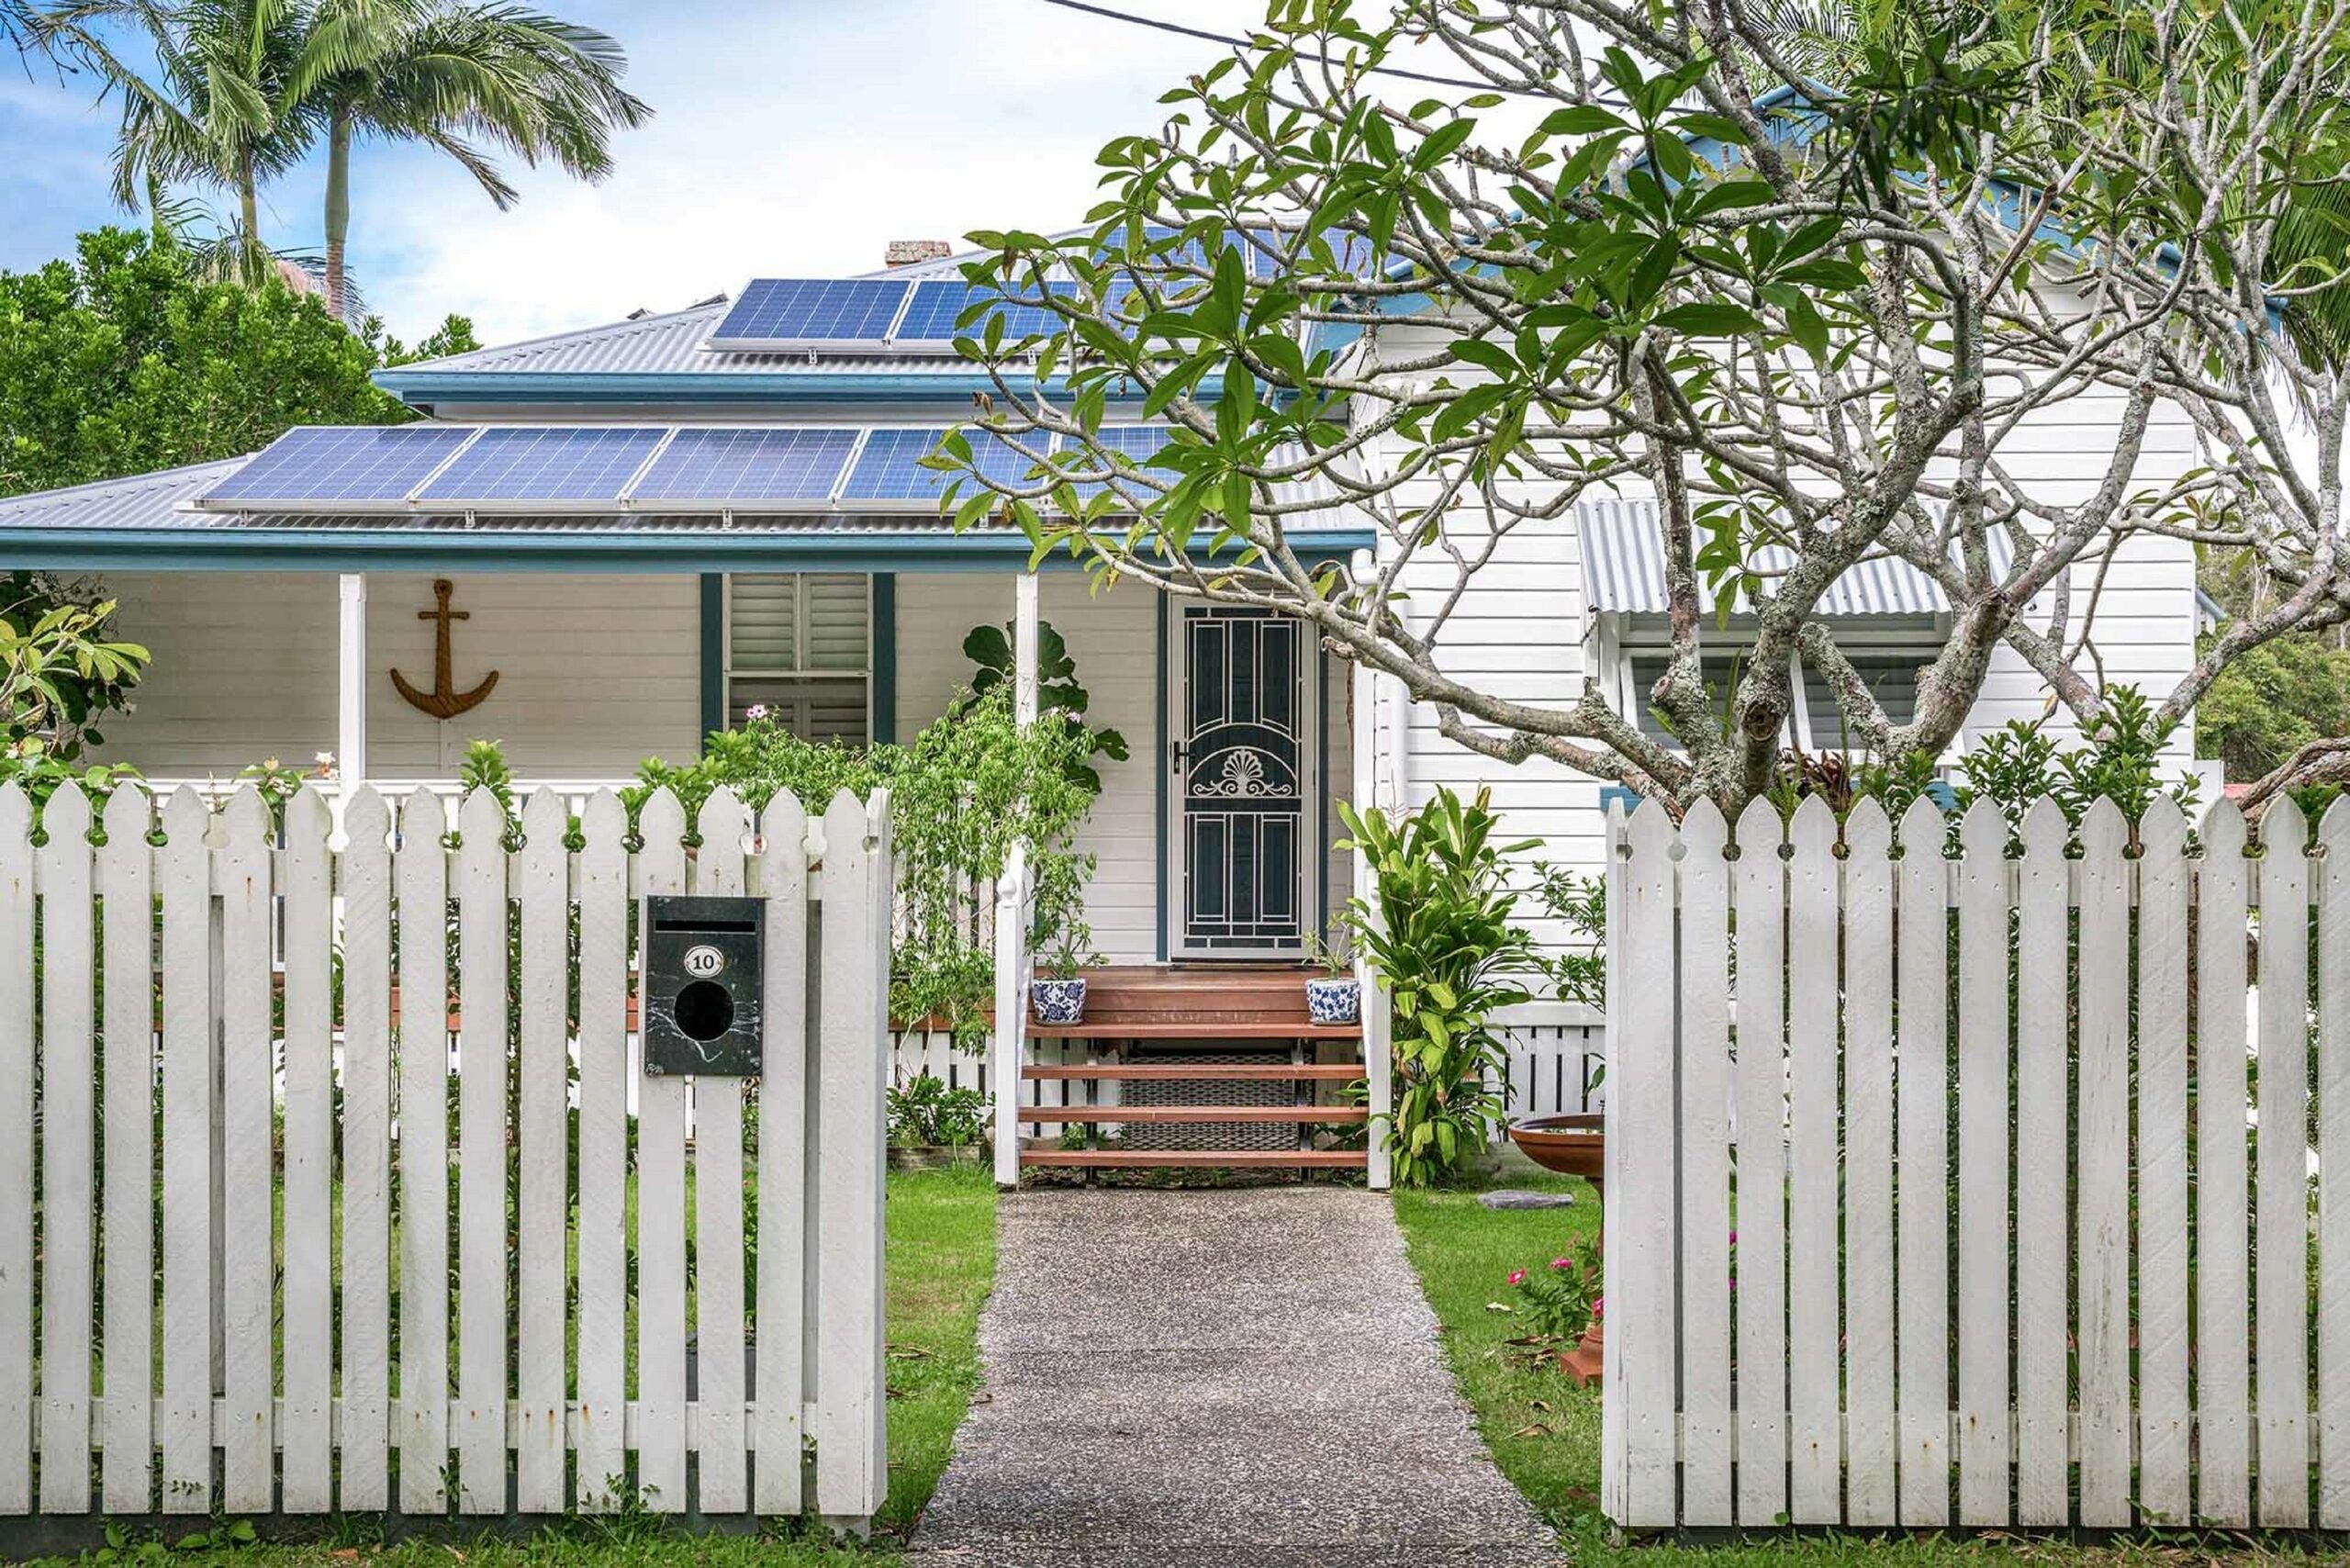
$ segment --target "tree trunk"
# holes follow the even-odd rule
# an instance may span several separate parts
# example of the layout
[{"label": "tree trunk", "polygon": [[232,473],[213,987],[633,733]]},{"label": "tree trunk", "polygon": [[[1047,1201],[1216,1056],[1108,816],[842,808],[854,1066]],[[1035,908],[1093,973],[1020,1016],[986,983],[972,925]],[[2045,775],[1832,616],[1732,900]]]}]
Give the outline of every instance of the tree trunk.
[{"label": "tree trunk", "polygon": [[345,253],[350,218],[350,162],[352,137],[352,124],[347,112],[338,106],[330,119],[325,200],[325,289],[328,312],[339,322],[346,319]]},{"label": "tree trunk", "polygon": [[258,236],[258,206],[257,185],[252,151],[248,148],[240,151],[238,164],[241,234],[241,249],[248,286],[259,286],[267,275],[265,257]]}]

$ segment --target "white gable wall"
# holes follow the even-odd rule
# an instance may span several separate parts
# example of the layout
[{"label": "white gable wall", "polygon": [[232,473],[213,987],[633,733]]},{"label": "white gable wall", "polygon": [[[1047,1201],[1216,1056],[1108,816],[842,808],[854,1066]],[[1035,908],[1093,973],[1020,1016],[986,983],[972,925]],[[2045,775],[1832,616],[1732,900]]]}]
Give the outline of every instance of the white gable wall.
[{"label": "white gable wall", "polygon": [[[1438,640],[1441,667],[1494,694],[1557,706],[1579,696],[1588,658],[1615,656],[1596,637],[1587,640],[1579,535],[1572,519],[1519,526],[1476,577]],[[1602,786],[1569,769],[1539,758],[1512,767],[1443,738],[1432,705],[1385,703],[1379,722],[1385,779],[1401,772],[1404,801],[1421,804],[1442,784],[1464,795],[1490,784],[1506,840],[1538,836],[1542,844],[1520,857],[1527,867],[1543,859],[1596,875],[1603,866]],[[2104,575],[2089,655],[2079,665],[2109,683],[2133,683],[2159,700],[2192,665],[2195,610],[2193,550],[2185,543],[2141,536],[2129,540]],[[2115,398],[2077,397],[2035,414],[2001,448],[2002,460],[2043,499],[2065,504],[2087,498],[2105,470],[2120,409]],[[1961,749],[2010,720],[2037,718],[2045,711],[2048,692],[2036,672],[2003,644],[1963,734]],[[2137,472],[2141,484],[2171,477],[2195,462],[2191,431],[2176,410],[2159,406]],[[1423,556],[1404,575],[1415,614],[1425,621],[1457,581],[1449,562]],[[1383,358],[1403,359],[1433,351],[1447,334],[1421,324],[1390,323],[1378,329],[1376,348]],[[2098,559],[2077,563],[2073,574],[2074,637],[2099,576]],[[1483,521],[1464,517],[1456,537],[1472,552],[1485,543]],[[2192,757],[2191,730],[2183,727],[2168,755],[2181,771]],[[2062,711],[2049,726],[2059,736],[2076,733]],[[1550,941],[1561,935],[1536,924],[1538,936]],[[2048,605],[2043,599],[2032,619],[2044,625]]]}]

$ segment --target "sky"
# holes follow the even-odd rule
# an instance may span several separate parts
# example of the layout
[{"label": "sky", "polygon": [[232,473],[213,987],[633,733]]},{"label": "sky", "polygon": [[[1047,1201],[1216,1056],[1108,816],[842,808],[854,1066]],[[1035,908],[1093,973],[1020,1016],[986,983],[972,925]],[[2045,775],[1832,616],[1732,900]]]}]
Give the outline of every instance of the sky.
[{"label": "sky", "polygon": [[[455,165],[428,151],[383,145],[364,147],[354,160],[352,275],[393,334],[413,341],[452,312],[471,317],[481,342],[494,343],[616,320],[639,308],[673,309],[765,275],[834,275],[876,269],[890,239],[955,239],[976,228],[1069,228],[1098,199],[1095,153],[1114,136],[1156,130],[1166,114],[1158,95],[1220,55],[1217,46],[1023,0],[537,0],[544,9],[613,34],[632,58],[627,84],[656,110],[648,126],[616,137],[614,175],[591,187],[550,170],[510,169],[523,199],[502,215]],[[125,218],[107,196],[107,166],[118,109],[85,81],[12,63],[0,72],[0,268],[21,269],[69,252],[78,231]],[[264,191],[263,234],[274,246],[316,252],[322,245],[321,160]],[[1118,8],[1206,28],[1238,32],[1263,19],[1263,0],[1115,0]]]}]

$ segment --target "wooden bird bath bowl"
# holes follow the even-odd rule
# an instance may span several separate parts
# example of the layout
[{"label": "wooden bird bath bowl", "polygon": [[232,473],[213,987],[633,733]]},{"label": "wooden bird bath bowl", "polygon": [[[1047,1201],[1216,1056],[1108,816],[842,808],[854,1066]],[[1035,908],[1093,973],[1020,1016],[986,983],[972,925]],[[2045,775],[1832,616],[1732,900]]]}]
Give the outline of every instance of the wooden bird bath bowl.
[{"label": "wooden bird bath bowl", "polygon": [[[1528,1118],[1508,1126],[1510,1139],[1530,1159],[1544,1169],[1585,1179],[1604,1203],[1605,1116],[1598,1112]],[[1577,1347],[1560,1355],[1560,1367],[1579,1383],[1586,1386],[1599,1379],[1604,1363],[1603,1321],[1595,1316]]]}]

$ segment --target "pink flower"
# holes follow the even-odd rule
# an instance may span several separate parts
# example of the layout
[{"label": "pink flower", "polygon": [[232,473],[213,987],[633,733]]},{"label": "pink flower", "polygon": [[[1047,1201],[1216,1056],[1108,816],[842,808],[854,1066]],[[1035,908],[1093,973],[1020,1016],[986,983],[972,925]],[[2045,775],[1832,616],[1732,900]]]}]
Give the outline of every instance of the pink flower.
[{"label": "pink flower", "polygon": [[1552,1260],[1550,1266],[1555,1271],[1565,1271],[1572,1268],[1572,1260],[1565,1256]]},{"label": "pink flower", "polygon": [[1591,1316],[1595,1321],[1604,1318],[1605,1302],[1605,1297],[1595,1297],[1591,1305]]},{"label": "pink flower", "polygon": [[1738,1233],[1734,1227],[1729,1233],[1728,1240],[1729,1245],[1735,1246],[1738,1239]]},{"label": "pink flower", "polygon": [[766,704],[753,704],[745,710],[745,718],[752,721],[762,721],[768,717],[770,711]]},{"label": "pink flower", "polygon": [[1528,1276],[1526,1271],[1519,1269],[1511,1271],[1506,1282],[1513,1287],[1523,1285]]}]

